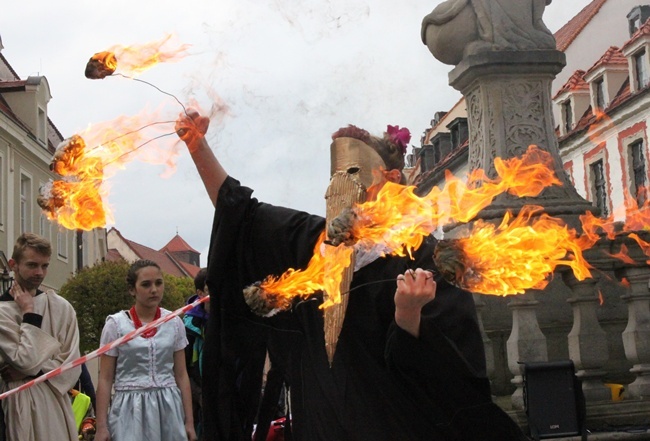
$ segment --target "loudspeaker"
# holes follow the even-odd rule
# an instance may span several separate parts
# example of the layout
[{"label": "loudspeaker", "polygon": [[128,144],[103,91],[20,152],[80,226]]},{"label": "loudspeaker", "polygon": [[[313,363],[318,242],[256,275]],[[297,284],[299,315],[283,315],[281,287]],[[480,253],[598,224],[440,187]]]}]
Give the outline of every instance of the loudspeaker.
[{"label": "loudspeaker", "polygon": [[585,413],[585,403],[580,382],[575,374],[575,370],[572,360],[563,361],[524,363],[524,402],[530,430],[530,434],[535,440],[576,435],[585,435],[583,428]]}]

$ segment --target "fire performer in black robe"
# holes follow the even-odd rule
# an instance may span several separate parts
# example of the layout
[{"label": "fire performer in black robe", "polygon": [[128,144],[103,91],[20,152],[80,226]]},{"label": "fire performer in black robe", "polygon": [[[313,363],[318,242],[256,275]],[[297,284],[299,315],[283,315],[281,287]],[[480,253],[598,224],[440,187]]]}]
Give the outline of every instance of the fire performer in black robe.
[{"label": "fire performer in black robe", "polygon": [[[282,342],[287,357],[292,439],[299,441],[389,441],[484,440],[505,441],[527,439],[508,415],[492,403],[489,383],[485,373],[485,356],[472,295],[436,277],[432,256],[436,240],[430,238],[410,257],[378,257],[354,272],[344,321],[331,364],[326,351],[323,325],[322,294],[294,300],[290,310],[265,319],[254,314],[243,299],[242,289],[270,275],[279,275],[289,268],[305,268],[326,220],[321,217],[256,201],[251,191],[227,174],[204,139],[209,120],[193,112],[179,116],[177,132],[186,143],[210,197],[216,208],[208,260],[211,312],[205,345],[203,390],[206,440],[249,440],[260,394],[261,374],[269,338]],[[401,167],[391,168],[391,159],[383,154],[387,179],[399,181]]]}]

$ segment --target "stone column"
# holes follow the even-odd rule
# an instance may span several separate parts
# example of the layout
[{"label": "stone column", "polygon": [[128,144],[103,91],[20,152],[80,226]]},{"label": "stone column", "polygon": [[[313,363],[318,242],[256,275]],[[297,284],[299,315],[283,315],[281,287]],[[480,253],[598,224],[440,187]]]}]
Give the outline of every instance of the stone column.
[{"label": "stone column", "polygon": [[624,277],[629,283],[628,294],[622,298],[628,305],[628,321],[627,326],[622,335],[626,358],[633,363],[633,368],[629,371],[636,375],[636,380],[627,386],[626,395],[630,398],[650,398],[650,293],[649,289],[650,275],[650,267],[625,267],[618,271],[620,277]]},{"label": "stone column", "polygon": [[594,272],[593,277],[579,282],[571,271],[564,271],[562,275],[565,283],[572,291],[572,296],[567,301],[571,304],[573,311],[573,326],[568,336],[568,343],[569,355],[577,370],[576,375],[580,378],[586,401],[610,401],[612,392],[603,384],[603,378],[607,372],[602,369],[609,357],[606,331],[601,328],[597,315],[597,309],[599,304],[598,287],[599,276]]},{"label": "stone column", "polygon": [[535,292],[541,292],[536,290],[530,290],[526,294],[514,296],[508,306],[512,312],[513,320],[511,333],[507,341],[507,353],[509,370],[515,376],[511,381],[517,388],[511,397],[513,408],[522,410],[525,406],[523,396],[523,362],[539,362],[548,361],[548,355],[546,338],[539,327],[536,312],[539,302],[535,300]]},{"label": "stone column", "polygon": [[563,185],[546,188],[539,197],[520,199],[506,194],[498,196],[492,204],[477,216],[483,220],[501,219],[507,210],[517,213],[522,205],[532,203],[543,206],[546,214],[562,217],[566,223],[577,229],[580,225],[577,216],[587,211],[594,211],[594,206],[579,195],[564,172],[559,153],[552,112],[551,85],[555,76],[565,66],[565,57],[562,52],[554,50],[534,50],[530,51],[508,51],[486,52],[465,57],[449,74],[450,84],[465,96],[470,134],[469,166],[471,170],[480,168],[486,171],[490,177],[495,177],[494,158],[499,157],[504,159],[520,156],[533,144],[550,153],[553,159],[555,172]]},{"label": "stone column", "polygon": [[473,294],[474,300],[476,307],[479,325],[484,347],[486,360],[486,374],[488,377],[492,376],[495,370],[495,358],[493,344],[485,331],[482,313],[483,308],[485,308],[486,304],[482,295],[477,294]]}]

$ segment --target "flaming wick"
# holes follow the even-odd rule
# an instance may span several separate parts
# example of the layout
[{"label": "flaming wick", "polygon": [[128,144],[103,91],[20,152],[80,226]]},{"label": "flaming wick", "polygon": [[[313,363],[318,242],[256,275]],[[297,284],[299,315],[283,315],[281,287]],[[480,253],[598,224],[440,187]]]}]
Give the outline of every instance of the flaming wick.
[{"label": "flaming wick", "polygon": [[[257,282],[243,289],[244,300],[254,314],[263,317],[270,317],[281,311],[285,311],[291,309],[291,299],[272,292],[265,291],[261,286],[261,282]],[[382,283],[404,281],[404,275],[399,275],[395,278],[391,278],[378,280],[364,283],[356,286],[340,294],[345,295],[357,289],[370,285]],[[415,271],[409,268],[408,273],[415,279]],[[434,276],[427,276],[426,280],[432,279]]]}]

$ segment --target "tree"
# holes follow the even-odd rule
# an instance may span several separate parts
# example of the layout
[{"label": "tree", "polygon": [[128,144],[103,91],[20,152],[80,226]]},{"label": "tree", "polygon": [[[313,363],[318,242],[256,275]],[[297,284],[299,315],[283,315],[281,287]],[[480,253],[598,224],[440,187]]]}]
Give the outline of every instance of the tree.
[{"label": "tree", "polygon": [[[133,304],[133,299],[128,290],[125,278],[131,263],[125,261],[115,262],[107,261],[81,270],[64,284],[59,293],[70,302],[76,311],[80,333],[80,351],[85,354],[98,348],[102,330],[107,316],[121,310],[130,308]],[[165,285],[165,291],[161,307],[174,311],[185,304],[185,299],[194,292],[193,280],[188,277],[179,277],[163,274]]]}]

